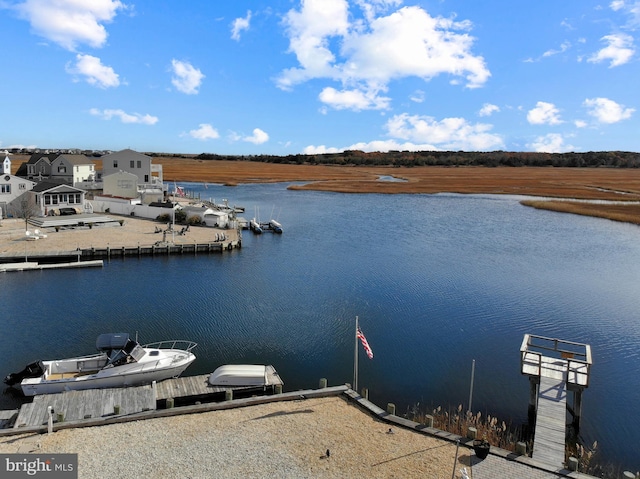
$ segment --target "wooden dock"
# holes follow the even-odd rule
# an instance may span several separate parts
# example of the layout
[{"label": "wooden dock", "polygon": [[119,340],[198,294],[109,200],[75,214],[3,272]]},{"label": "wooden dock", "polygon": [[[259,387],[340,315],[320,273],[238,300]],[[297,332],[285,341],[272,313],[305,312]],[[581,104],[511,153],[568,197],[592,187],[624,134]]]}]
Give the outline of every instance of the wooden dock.
[{"label": "wooden dock", "polygon": [[[554,469],[559,470],[565,468],[565,450],[567,423],[567,412],[573,414],[573,426],[578,430],[581,411],[581,396],[584,389],[589,386],[590,369],[592,362],[590,346],[584,344],[526,334],[521,347],[521,373],[529,376],[531,385],[529,411],[535,423],[534,441],[532,457],[537,460]],[[567,400],[569,391],[573,393],[573,407],[569,407]]]},{"label": "wooden dock", "polygon": [[208,384],[209,374],[169,379],[148,385],[121,388],[93,389],[35,396],[32,402],[22,405],[17,414],[13,428],[42,426],[48,424],[47,407],[52,407],[54,411],[54,419],[58,420],[58,414],[63,421],[73,421],[106,418],[129,415],[167,407],[167,400],[171,399],[182,404],[192,404],[196,402],[209,402],[222,401],[232,397],[247,397],[253,395],[273,394],[279,386],[284,384],[273,366],[267,366],[267,385],[262,387],[245,386],[223,387],[215,387]]},{"label": "wooden dock", "polygon": [[567,393],[565,380],[547,377],[542,375],[540,381],[537,404],[537,410],[532,458],[554,467],[563,468],[565,453]]}]

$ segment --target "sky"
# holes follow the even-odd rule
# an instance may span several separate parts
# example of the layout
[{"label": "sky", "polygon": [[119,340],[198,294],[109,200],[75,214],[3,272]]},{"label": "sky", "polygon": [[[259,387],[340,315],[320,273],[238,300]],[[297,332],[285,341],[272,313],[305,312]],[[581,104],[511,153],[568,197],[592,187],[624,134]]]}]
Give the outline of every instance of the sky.
[{"label": "sky", "polygon": [[4,67],[0,79],[0,150],[15,147],[114,150],[129,148],[143,152],[237,155],[283,155],[329,153],[347,150],[378,151],[403,150],[575,152],[618,150],[640,152],[640,68],[637,38],[640,34],[640,0],[545,0],[527,1],[487,0],[483,2],[464,0],[230,0],[0,0],[0,62]]}]

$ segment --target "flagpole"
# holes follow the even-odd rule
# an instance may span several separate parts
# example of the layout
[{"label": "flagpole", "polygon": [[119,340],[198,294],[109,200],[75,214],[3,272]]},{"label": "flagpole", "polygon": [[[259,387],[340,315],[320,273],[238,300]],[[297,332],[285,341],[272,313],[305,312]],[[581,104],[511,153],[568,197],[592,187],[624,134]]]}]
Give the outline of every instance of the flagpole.
[{"label": "flagpole", "polygon": [[358,328],[358,316],[356,316],[355,323],[355,330],[354,335],[355,339],[354,350],[354,370],[353,389],[357,394],[358,388],[358,334],[357,336]]}]

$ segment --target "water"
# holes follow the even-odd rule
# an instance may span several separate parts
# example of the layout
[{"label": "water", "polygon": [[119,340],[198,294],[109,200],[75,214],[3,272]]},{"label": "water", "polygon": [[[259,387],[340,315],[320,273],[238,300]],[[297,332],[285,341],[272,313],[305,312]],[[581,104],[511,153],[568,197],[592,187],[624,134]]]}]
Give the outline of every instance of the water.
[{"label": "water", "polygon": [[[12,273],[1,276],[0,302],[3,306],[0,362],[2,375],[21,368],[30,360],[90,353],[100,332],[139,332],[141,342],[182,338],[198,342],[196,361],[186,374],[206,373],[225,363],[272,363],[285,381],[285,391],[316,387],[321,377],[333,385],[352,382],[355,315],[376,356],[370,362],[360,349],[360,386],[370,388],[370,400],[383,407],[393,401],[401,414],[418,402],[425,410],[468,402],[471,362],[476,360],[473,408],[517,425],[526,421],[529,381],[519,373],[519,348],[525,332],[592,344],[594,360],[590,387],[584,392],[582,435],[588,444],[597,439],[602,459],[638,471],[637,445],[640,441],[640,416],[634,408],[640,401],[640,294],[640,247],[638,227],[603,220],[541,211],[521,206],[516,197],[441,195],[354,195],[286,190],[286,184],[227,186],[183,184],[203,197],[246,206],[246,218],[277,219],[284,226],[284,235],[243,233],[243,249],[216,255],[113,260],[100,269]],[[2,408],[14,407],[17,399],[7,391],[0,398]]]}]

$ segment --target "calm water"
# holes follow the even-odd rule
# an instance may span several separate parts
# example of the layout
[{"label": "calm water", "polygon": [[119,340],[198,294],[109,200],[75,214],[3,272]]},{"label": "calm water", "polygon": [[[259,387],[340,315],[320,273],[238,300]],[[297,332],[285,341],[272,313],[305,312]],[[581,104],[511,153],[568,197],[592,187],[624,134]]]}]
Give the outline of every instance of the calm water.
[{"label": "calm water", "polygon": [[[640,440],[640,415],[635,408],[640,402],[640,242],[640,228],[603,220],[539,211],[521,206],[515,197],[436,195],[356,195],[288,191],[285,184],[229,187],[184,184],[204,197],[246,206],[246,218],[279,219],[285,230],[284,235],[243,233],[243,249],[220,255],[114,260],[101,269],[14,273],[1,275],[0,301],[2,306],[0,345],[0,375],[22,368],[27,361],[93,352],[97,334],[105,332],[138,332],[143,342],[177,338],[198,341],[197,358],[187,374],[207,373],[224,363],[252,362],[273,364],[284,378],[286,390],[316,387],[320,378],[326,377],[331,385],[352,382],[354,319],[357,315],[376,357],[371,362],[360,352],[360,386],[370,388],[370,399],[382,407],[394,401],[400,413],[417,403],[429,409],[468,402],[471,361],[476,360],[473,408],[519,425],[527,420],[528,380],[519,374],[519,347],[525,332],[592,344],[594,360],[590,387],[584,394],[582,433],[587,443],[597,439],[604,458],[633,470],[640,469],[637,451]],[[6,391],[0,398],[2,408],[12,407],[17,400]]]}]

